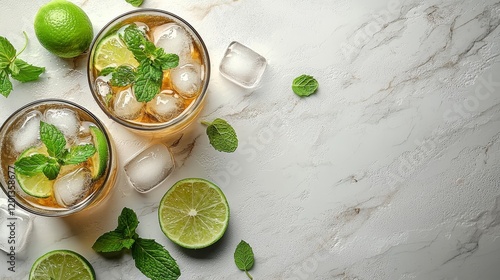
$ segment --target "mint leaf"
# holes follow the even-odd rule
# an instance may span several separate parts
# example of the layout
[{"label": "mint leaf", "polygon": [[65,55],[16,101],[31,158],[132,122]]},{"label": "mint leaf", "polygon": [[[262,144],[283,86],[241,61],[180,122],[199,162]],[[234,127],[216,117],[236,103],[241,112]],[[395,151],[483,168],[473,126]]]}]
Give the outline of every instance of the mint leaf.
[{"label": "mint leaf", "polygon": [[155,57],[154,62],[155,66],[159,67],[163,70],[166,70],[177,67],[179,63],[179,56],[176,54],[166,54],[162,48],[159,48],[155,50],[154,55]]},{"label": "mint leaf", "polygon": [[147,239],[137,238],[132,247],[132,257],[134,258],[136,267],[146,276],[153,280],[173,280],[178,279],[181,273],[176,261],[171,257],[169,253],[162,245],[151,239]]},{"label": "mint leaf", "polygon": [[112,72],[112,77],[110,81],[111,85],[114,86],[124,87],[133,83],[135,79],[135,74],[134,69],[128,66],[123,65],[118,67]]},{"label": "mint leaf", "polygon": [[99,75],[104,76],[106,76],[114,72],[116,68],[117,67],[107,67],[103,69],[102,69]]},{"label": "mint leaf", "polygon": [[126,27],[124,31],[123,36],[120,36],[129,50],[132,52],[137,61],[142,61],[148,58],[144,49],[146,40],[144,33],[138,28],[136,24],[132,24]]},{"label": "mint leaf", "polygon": [[141,4],[142,6],[143,0],[126,0],[127,3],[129,3],[135,7],[139,7]]},{"label": "mint leaf", "polygon": [[160,92],[161,88],[163,73],[161,69],[154,67],[150,62],[146,61],[142,61],[137,70],[136,80],[133,86],[134,91],[137,101],[142,102],[148,102],[151,100]]},{"label": "mint leaf", "polygon": [[68,153],[66,153],[62,159],[64,163],[64,164],[68,165],[69,164],[78,164],[85,161],[90,157],[95,154],[96,150],[93,144],[86,144],[84,145],[79,145],[71,147],[71,148]]},{"label": "mint leaf", "polygon": [[10,63],[8,67],[8,71],[9,71],[11,75],[18,75],[20,70],[19,71],[19,67],[14,63]]},{"label": "mint leaf", "polygon": [[8,66],[16,55],[16,51],[12,44],[4,37],[0,36],[0,69],[2,69]]},{"label": "mint leaf", "polygon": [[49,158],[48,162],[44,165],[43,170],[42,170],[44,174],[49,180],[53,180],[56,179],[60,171],[60,165],[55,159],[51,158]]},{"label": "mint leaf", "polygon": [[121,232],[111,231],[100,236],[95,242],[92,247],[96,252],[110,253],[111,252],[119,252],[124,249],[130,249],[136,240],[124,237]]},{"label": "mint leaf", "polygon": [[27,157],[23,157],[19,159],[14,163],[14,167],[16,172],[21,174],[31,176],[41,172],[43,172],[45,165],[49,162],[49,158],[44,155],[40,154],[35,154]]},{"label": "mint leaf", "polygon": [[28,176],[32,176],[38,173],[43,172],[46,177],[50,180],[55,179],[59,173],[60,169],[60,164],[54,159],[41,154],[35,154],[28,157],[23,157],[17,160],[14,165],[15,170],[19,173]]},{"label": "mint leaf", "polygon": [[115,231],[121,233],[123,237],[133,238],[135,234],[135,231],[139,223],[137,216],[134,211],[130,209],[125,207],[118,218],[118,225]]},{"label": "mint leaf", "polygon": [[251,279],[253,279],[251,275],[247,272],[253,267],[254,263],[254,256],[253,251],[249,244],[242,240],[240,240],[242,241],[238,244],[234,253],[234,258],[236,266],[241,270],[246,272],[247,276]]},{"label": "mint leaf", "polygon": [[12,83],[11,82],[7,73],[5,70],[0,70],[0,94],[1,94],[6,97],[8,97],[8,96],[13,89]]},{"label": "mint leaf", "polygon": [[211,123],[203,121],[202,124],[207,125],[206,132],[209,138],[211,145],[218,151],[230,153],[235,151],[238,146],[238,139],[235,131],[232,126],[222,119],[218,118]]},{"label": "mint leaf", "polygon": [[40,136],[41,140],[45,145],[50,156],[60,158],[65,151],[66,141],[62,132],[53,125],[40,121]]},{"label": "mint leaf", "polygon": [[20,59],[16,59],[12,65],[16,65],[16,66],[19,70],[17,74],[12,73],[11,71],[12,78],[13,78],[21,82],[28,82],[33,81],[38,79],[41,74],[45,71],[45,67],[39,67],[31,65],[24,61]]},{"label": "mint leaf", "polygon": [[304,97],[310,96],[311,94],[315,93],[319,85],[317,81],[314,77],[307,75],[301,75],[293,80],[292,87],[292,91],[299,96]]}]

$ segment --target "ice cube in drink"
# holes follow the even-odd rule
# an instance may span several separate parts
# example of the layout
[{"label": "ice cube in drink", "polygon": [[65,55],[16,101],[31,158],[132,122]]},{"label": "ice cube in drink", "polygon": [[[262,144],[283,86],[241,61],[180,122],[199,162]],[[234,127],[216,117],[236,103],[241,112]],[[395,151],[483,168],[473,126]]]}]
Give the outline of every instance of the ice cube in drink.
[{"label": "ice cube in drink", "polygon": [[[143,9],[124,14],[108,24],[98,35],[91,47],[88,63],[88,74],[89,84],[94,97],[99,105],[109,117],[135,132],[153,134],[152,136],[159,137],[167,136],[183,129],[193,121],[202,108],[203,102],[208,85],[210,72],[210,63],[207,50],[200,36],[189,24],[179,17],[170,13],[158,10]],[[162,49],[164,53],[177,55],[179,59],[178,66],[170,69],[160,69],[161,73],[159,89],[155,87],[155,91],[151,98],[144,101],[140,97],[141,91],[135,89],[136,80],[121,84],[113,81],[113,72],[107,70],[121,67],[127,67],[137,75],[144,62],[144,58],[139,57],[127,46],[125,36],[128,28],[135,28],[141,32],[143,37],[157,48]]]},{"label": "ice cube in drink", "polygon": [[[16,112],[4,123],[0,130],[0,185],[8,197],[16,202],[18,206],[32,213],[48,216],[64,216],[81,210],[102,200],[113,186],[116,176],[116,160],[114,150],[114,146],[106,129],[98,119],[87,110],[73,103],[60,100],[42,100],[27,105]],[[41,135],[40,130],[42,122],[52,126],[63,136],[61,151],[57,156],[38,136],[36,141],[30,141],[31,145],[25,146],[23,150],[8,148],[16,145],[21,135],[35,133],[19,133],[29,124],[31,130],[37,130],[37,135]],[[45,173],[45,169],[32,168],[30,173],[21,172],[16,166],[22,159],[34,157],[41,158],[47,161],[57,162],[58,170],[55,178],[51,178]],[[81,157],[81,153],[71,153],[85,146],[91,150],[86,157]],[[29,123],[34,119],[38,121],[37,125]]]}]

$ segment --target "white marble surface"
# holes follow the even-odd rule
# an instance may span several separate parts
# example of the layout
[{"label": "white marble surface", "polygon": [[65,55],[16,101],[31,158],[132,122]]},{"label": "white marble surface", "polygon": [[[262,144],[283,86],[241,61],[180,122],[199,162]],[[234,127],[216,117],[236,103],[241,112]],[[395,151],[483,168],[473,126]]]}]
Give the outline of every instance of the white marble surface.
[{"label": "white marble surface", "polygon": [[[140,217],[139,234],[161,242],[178,261],[184,279],[248,279],[233,263],[234,248],[242,238],[251,244],[257,257],[253,273],[255,279],[327,279],[390,280],[394,279],[451,280],[496,280],[500,274],[500,2],[495,0],[468,1],[462,0],[373,0],[286,0],[227,0],[183,1],[145,0],[143,6],[168,10],[185,18],[196,28],[204,39],[212,59],[212,74],[206,106],[201,119],[225,118],[236,128],[241,145],[234,154],[219,153],[210,146],[201,125],[193,124],[175,148],[178,168],[162,186],[145,196],[131,189],[120,167],[120,178],[107,204],[88,214],[61,218],[35,217],[33,231],[26,250],[17,254],[16,273],[7,271],[5,255],[1,256],[0,279],[25,279],[34,260],[47,251],[64,248],[77,251],[90,260],[100,279],[145,279],[128,256],[108,261],[92,251],[91,246],[99,235],[115,227],[118,214],[125,205],[135,210]],[[20,58],[46,67],[47,71],[37,83],[17,84],[9,99],[0,98],[1,120],[30,100],[54,97],[75,101],[94,111],[110,129],[117,143],[121,166],[150,140],[136,136],[105,117],[91,97],[85,74],[85,56],[74,60],[61,60],[44,50],[35,38],[32,22],[38,7],[47,1],[3,0],[0,15],[0,35],[7,37],[19,48],[23,42],[22,30],[27,32],[31,42]],[[227,196],[231,207],[230,226],[223,239],[207,250],[196,251],[184,250],[167,240],[159,228],[156,215],[159,199],[174,182],[185,177],[204,177],[218,183]],[[252,92],[233,85],[220,76],[217,69],[225,48],[233,39],[249,46],[267,58],[269,63],[260,88]],[[109,19],[134,8],[122,0],[74,0],[91,17],[96,33]],[[295,96],[290,89],[292,79],[304,73],[315,76],[321,85],[318,93],[304,100]]]}]

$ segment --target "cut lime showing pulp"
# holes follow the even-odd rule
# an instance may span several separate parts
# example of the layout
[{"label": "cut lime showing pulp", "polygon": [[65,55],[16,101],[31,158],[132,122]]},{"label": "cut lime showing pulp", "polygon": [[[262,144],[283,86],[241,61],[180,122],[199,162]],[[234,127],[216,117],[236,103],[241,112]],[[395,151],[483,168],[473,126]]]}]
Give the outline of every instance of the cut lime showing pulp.
[{"label": "cut lime showing pulp", "polygon": [[89,262],[81,255],[75,252],[67,250],[55,250],[50,252],[49,252],[37,259],[33,265],[30,272],[29,280],[68,280],[72,279],[85,280],[95,280],[95,273],[93,268]]},{"label": "cut lime showing pulp", "polygon": [[214,243],[220,239],[226,231],[229,220],[229,206],[225,197],[221,190],[214,184],[206,180],[197,178],[187,178],[179,181],[172,186],[163,197],[160,203],[158,213],[160,226],[165,235],[173,242],[185,248],[197,249],[206,247]]},{"label": "cut lime showing pulp", "polygon": [[[50,180],[42,173],[38,173],[32,176],[24,175],[19,173],[15,171],[16,180],[23,191],[27,194],[34,197],[41,198],[45,198],[49,197],[52,193],[52,188],[55,180]],[[44,147],[36,148],[35,146],[24,151],[19,157],[20,158],[26,157],[30,156],[34,154],[40,154],[49,155]]]},{"label": "cut lime showing pulp", "polygon": [[109,155],[109,151],[106,137],[102,131],[98,128],[94,126],[90,126],[90,131],[93,138],[94,145],[96,149],[96,153],[91,157],[91,167],[92,179],[96,179],[102,176],[105,172],[108,160]]},{"label": "cut lime showing pulp", "polygon": [[140,64],[138,62],[134,57],[132,53],[125,45],[121,40],[117,34],[113,34],[103,39],[99,44],[96,50],[94,57],[94,66],[98,72],[107,67],[115,67],[126,64],[136,67]]}]

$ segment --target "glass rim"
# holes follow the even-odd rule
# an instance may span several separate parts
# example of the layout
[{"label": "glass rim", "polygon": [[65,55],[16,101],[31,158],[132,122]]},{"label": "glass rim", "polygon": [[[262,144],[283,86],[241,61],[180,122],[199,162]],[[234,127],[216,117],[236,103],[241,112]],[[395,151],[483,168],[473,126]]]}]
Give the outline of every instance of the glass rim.
[{"label": "glass rim", "polygon": [[[117,16],[108,22],[102,27],[93,40],[90,46],[87,61],[87,79],[90,90],[94,99],[103,112],[114,121],[128,128],[140,131],[147,131],[151,132],[158,131],[175,126],[185,120],[203,104],[208,88],[211,72],[210,58],[209,55],[208,50],[201,36],[192,25],[178,15],[164,10],[152,8],[141,8],[127,12],[126,12]],[[195,37],[195,41],[198,41],[204,56],[205,72],[206,77],[204,81],[200,94],[181,114],[168,122],[152,123],[144,123],[134,122],[120,118],[111,113],[109,109],[101,102],[94,89],[94,81],[90,78],[94,76],[91,72],[94,55],[96,49],[99,41],[103,39],[111,29],[119,21],[135,15],[145,14],[146,15],[152,13],[161,14],[174,19],[184,24]]]},{"label": "glass rim", "polygon": [[[74,207],[57,209],[58,208],[49,208],[51,209],[39,208],[33,204],[21,202],[17,199],[17,195],[11,196],[5,186],[5,177],[4,170],[1,170],[0,187],[7,197],[9,201],[13,199],[16,205],[20,207],[24,210],[32,214],[49,217],[57,217],[66,216],[80,211],[84,209],[97,199],[104,189],[104,187],[109,180],[112,174],[111,170],[108,171],[101,186],[97,190],[92,193],[83,201]],[[42,99],[31,102],[23,106],[16,110],[11,114],[9,116],[0,127],[0,136],[9,127],[19,114],[28,109],[37,105],[57,103],[68,105],[75,107],[82,111],[95,121],[95,123],[101,130],[105,134],[106,142],[109,148],[108,151],[109,154],[108,159],[108,168],[110,168],[112,164],[114,156],[111,140],[108,132],[105,126],[91,111],[80,105],[68,100],[53,98]],[[4,139],[1,139],[0,143],[3,143]]]}]

